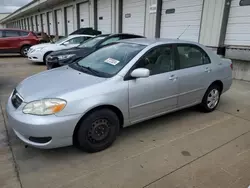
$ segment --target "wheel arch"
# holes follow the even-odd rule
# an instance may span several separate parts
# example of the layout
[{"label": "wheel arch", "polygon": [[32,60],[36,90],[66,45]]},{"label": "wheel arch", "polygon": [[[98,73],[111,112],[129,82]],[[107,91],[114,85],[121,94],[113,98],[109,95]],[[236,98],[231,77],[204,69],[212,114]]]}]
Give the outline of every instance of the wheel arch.
[{"label": "wheel arch", "polygon": [[113,105],[102,105],[94,107],[93,108],[88,110],[88,112],[83,115],[80,119],[75,127],[73,134],[72,140],[73,138],[73,144],[76,145],[77,145],[77,141],[76,136],[80,126],[81,121],[90,114],[98,110],[104,109],[108,109],[114,112],[117,116],[119,120],[120,126],[120,128],[122,128],[124,123],[124,117],[122,111],[117,107]]},{"label": "wheel arch", "polygon": [[45,57],[49,54],[53,52],[51,49],[50,51],[46,52],[43,56],[43,60],[45,63]]},{"label": "wheel arch", "polygon": [[224,87],[223,89],[224,85],[223,87],[223,82],[219,80],[214,81],[213,83],[211,83],[209,87],[213,86],[211,85],[216,85],[220,87],[220,91],[222,94]]}]

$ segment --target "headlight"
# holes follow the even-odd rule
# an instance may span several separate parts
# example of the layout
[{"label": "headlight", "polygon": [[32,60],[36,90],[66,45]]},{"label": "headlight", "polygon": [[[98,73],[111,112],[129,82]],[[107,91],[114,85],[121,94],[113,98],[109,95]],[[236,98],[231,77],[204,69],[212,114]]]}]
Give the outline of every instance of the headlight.
[{"label": "headlight", "polygon": [[34,49],[34,50],[39,51],[45,48],[43,47],[38,48]]},{"label": "headlight", "polygon": [[59,60],[62,60],[67,59],[71,57],[75,56],[75,54],[69,54],[67,55],[63,55],[57,56]]},{"label": "headlight", "polygon": [[23,109],[23,113],[27,114],[38,115],[49,115],[57,113],[63,110],[66,105],[66,101],[65,101],[61,99],[44,99],[42,100],[34,101],[27,104]]}]

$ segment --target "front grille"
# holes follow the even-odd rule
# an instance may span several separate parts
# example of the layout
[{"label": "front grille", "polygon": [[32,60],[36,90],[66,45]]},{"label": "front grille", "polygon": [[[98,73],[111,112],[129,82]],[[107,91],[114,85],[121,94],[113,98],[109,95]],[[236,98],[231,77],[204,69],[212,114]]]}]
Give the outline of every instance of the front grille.
[{"label": "front grille", "polygon": [[12,103],[13,105],[16,109],[22,104],[23,100],[17,92],[15,89],[11,98]]}]

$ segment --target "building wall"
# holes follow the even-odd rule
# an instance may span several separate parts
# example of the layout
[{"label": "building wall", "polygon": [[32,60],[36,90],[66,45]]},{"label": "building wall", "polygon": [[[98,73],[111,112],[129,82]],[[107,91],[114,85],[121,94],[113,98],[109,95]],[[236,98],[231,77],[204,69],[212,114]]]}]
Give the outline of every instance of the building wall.
[{"label": "building wall", "polygon": [[[0,20],[1,20],[10,14],[8,13],[0,13]],[[0,28],[5,28],[7,26],[4,24],[0,24]]]}]

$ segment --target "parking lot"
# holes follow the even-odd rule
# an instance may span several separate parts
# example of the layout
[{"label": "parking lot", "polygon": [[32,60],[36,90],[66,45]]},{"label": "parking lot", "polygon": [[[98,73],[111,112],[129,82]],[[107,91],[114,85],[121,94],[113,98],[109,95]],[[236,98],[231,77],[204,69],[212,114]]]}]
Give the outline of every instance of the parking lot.
[{"label": "parking lot", "polygon": [[19,140],[9,128],[5,112],[5,105],[10,94],[17,84],[28,76],[45,70],[45,65],[31,63],[27,59],[17,56],[0,56],[0,100],[1,104],[0,115],[0,183],[1,188],[69,188],[109,188],[120,187],[129,188],[154,187],[183,188],[198,187],[205,188],[218,187],[247,188],[250,184],[250,118],[249,114],[250,108],[250,83],[242,81],[234,81],[231,90],[222,96],[220,105],[216,111],[208,114],[199,112],[196,108],[192,108],[177,112],[136,125],[122,130],[119,137],[112,147],[104,151],[93,154],[84,153],[72,147],[49,150],[43,150],[27,147]]}]

